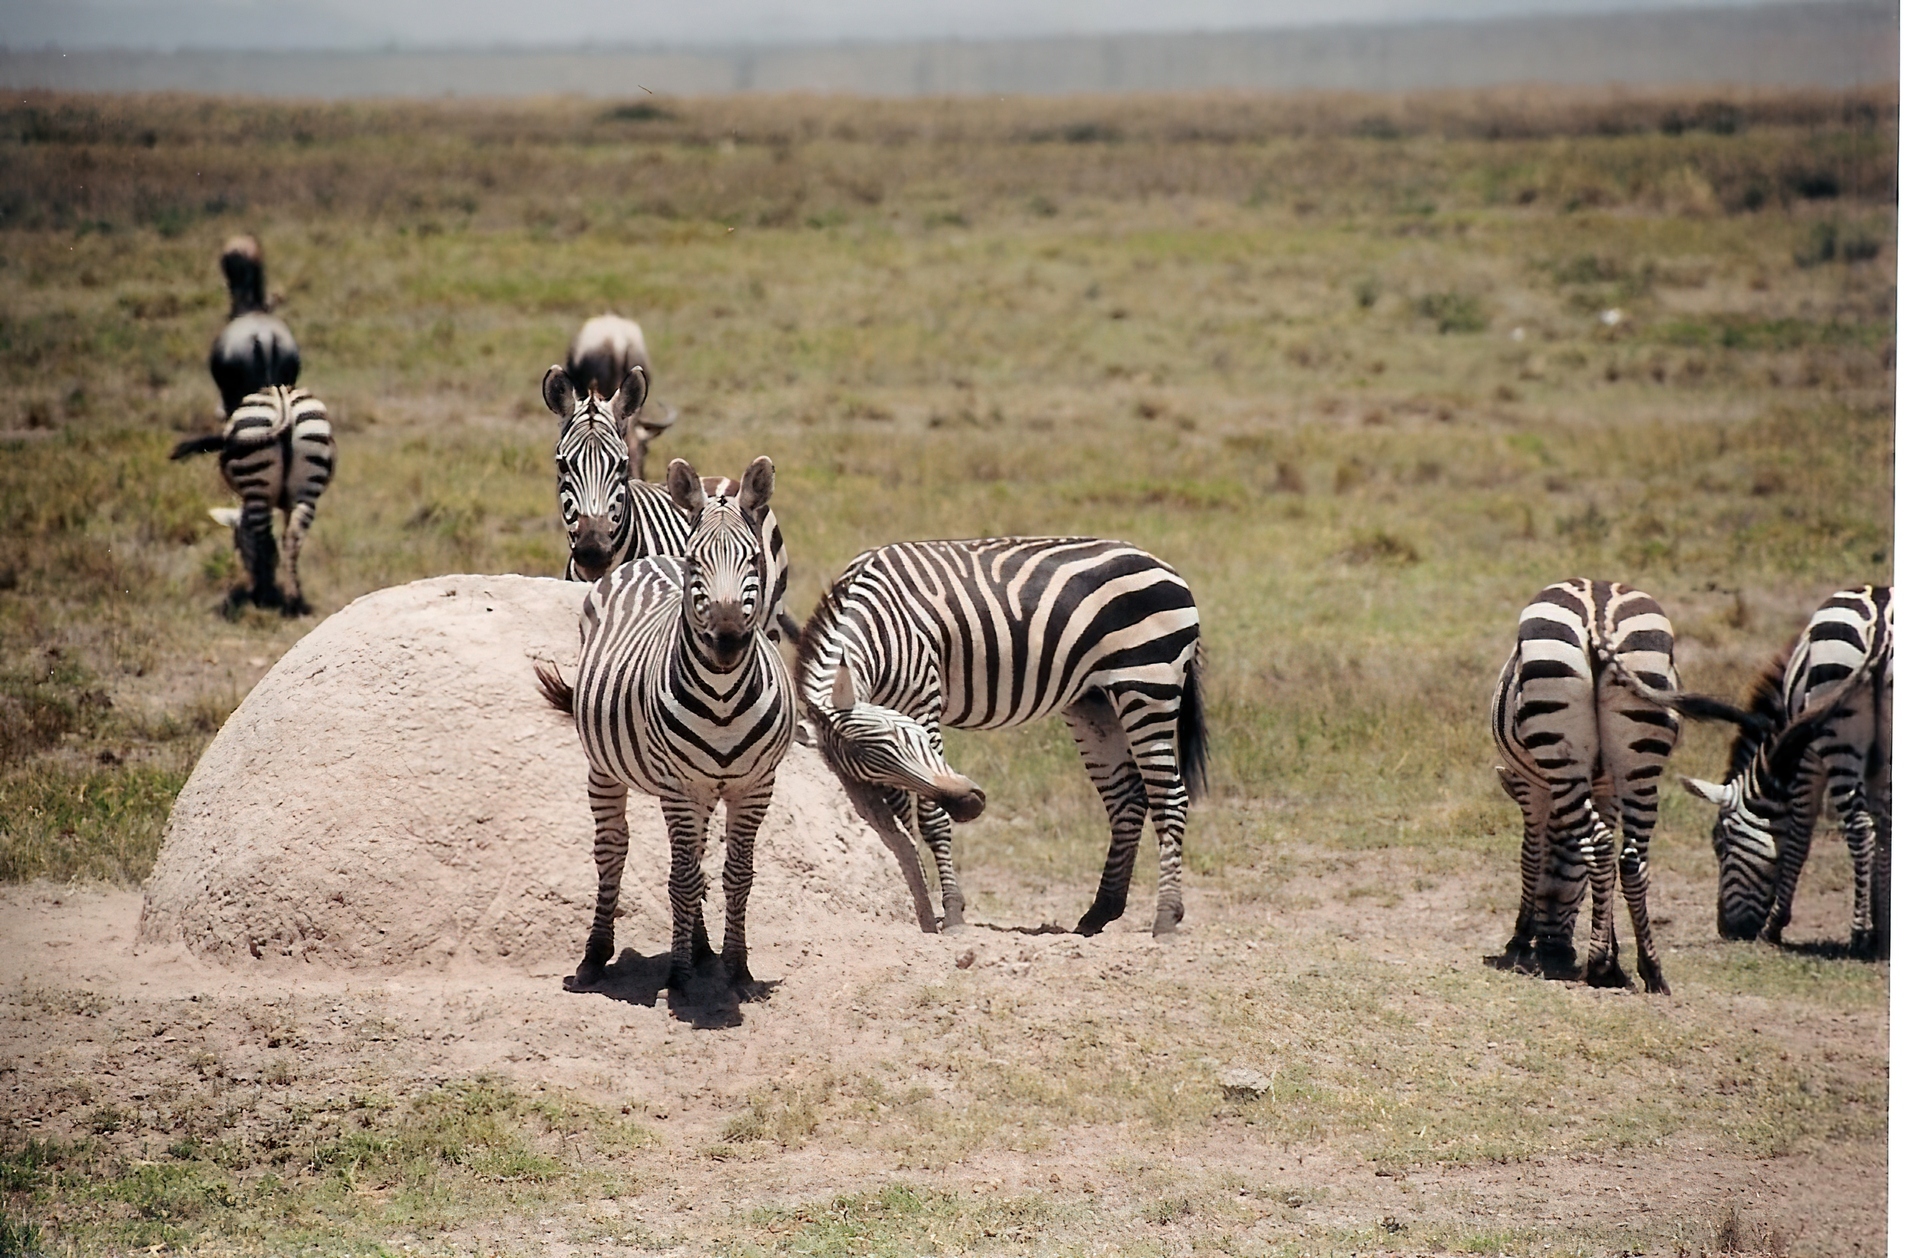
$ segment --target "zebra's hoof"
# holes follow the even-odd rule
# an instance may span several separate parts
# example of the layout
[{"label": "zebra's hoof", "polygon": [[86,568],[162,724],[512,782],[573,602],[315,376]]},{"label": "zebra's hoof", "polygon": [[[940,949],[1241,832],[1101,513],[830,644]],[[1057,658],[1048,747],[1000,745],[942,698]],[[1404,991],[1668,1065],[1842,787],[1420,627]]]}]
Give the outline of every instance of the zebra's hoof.
[{"label": "zebra's hoof", "polygon": [[1616,956],[1607,958],[1604,962],[1595,959],[1590,961],[1587,968],[1585,980],[1588,986],[1598,988],[1622,988],[1631,989],[1633,984],[1621,967]]},{"label": "zebra's hoof", "polygon": [[1849,956],[1855,959],[1871,960],[1878,959],[1876,943],[1873,931],[1856,929],[1852,932],[1849,947]]},{"label": "zebra's hoof", "polygon": [[1648,994],[1671,995],[1670,989],[1666,982],[1658,964],[1643,957],[1637,966],[1639,974]]},{"label": "zebra's hoof", "polygon": [[1570,945],[1559,943],[1539,943],[1536,950],[1541,975],[1550,980],[1579,980],[1583,974],[1576,952]]},{"label": "zebra's hoof", "polygon": [[312,606],[303,598],[295,598],[284,601],[279,609],[284,617],[291,618],[303,617],[312,614]]},{"label": "zebra's hoof", "polygon": [[942,933],[955,932],[965,927],[965,901],[958,897],[945,899],[943,907]]},{"label": "zebra's hoof", "polygon": [[1183,912],[1178,908],[1160,910],[1156,916],[1153,928],[1153,935],[1157,938],[1174,933],[1183,916]]},{"label": "zebra's hoof", "polygon": [[1502,953],[1483,956],[1483,964],[1489,968],[1537,976],[1541,970],[1538,958],[1531,944],[1522,945],[1510,944]]},{"label": "zebra's hoof", "polygon": [[575,992],[590,990],[604,981],[606,968],[603,962],[583,961],[574,974],[563,979],[563,988],[568,991]]}]

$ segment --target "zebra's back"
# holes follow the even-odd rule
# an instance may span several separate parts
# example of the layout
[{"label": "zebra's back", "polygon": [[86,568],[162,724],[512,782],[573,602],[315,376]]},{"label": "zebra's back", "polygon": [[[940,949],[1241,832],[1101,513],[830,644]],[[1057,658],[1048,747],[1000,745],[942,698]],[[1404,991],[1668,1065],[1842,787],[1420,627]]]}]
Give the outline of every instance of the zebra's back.
[{"label": "zebra's back", "polygon": [[1125,542],[1087,538],[999,538],[899,543],[875,549],[856,559],[831,595],[844,605],[866,604],[861,623],[892,626],[861,645],[868,651],[887,649],[874,639],[914,626],[934,643],[942,690],[941,724],[978,730],[1014,725],[1060,711],[1090,689],[1125,682],[1179,686],[1198,647],[1199,621],[1191,590],[1175,571],[1157,558]]}]

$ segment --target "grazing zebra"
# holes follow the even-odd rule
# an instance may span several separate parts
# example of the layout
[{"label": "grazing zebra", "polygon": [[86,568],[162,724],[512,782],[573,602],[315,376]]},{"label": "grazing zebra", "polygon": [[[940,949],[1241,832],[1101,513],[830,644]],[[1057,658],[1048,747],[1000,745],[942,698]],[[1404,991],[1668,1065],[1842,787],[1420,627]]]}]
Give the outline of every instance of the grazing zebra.
[{"label": "grazing zebra", "polygon": [[1522,892],[1515,930],[1499,963],[1567,979],[1580,974],[1572,938],[1580,905],[1591,881],[1593,919],[1584,980],[1595,987],[1632,987],[1620,966],[1614,920],[1614,832],[1620,835],[1617,873],[1636,935],[1638,972],[1649,992],[1668,994],[1653,939],[1648,904],[1648,849],[1657,818],[1658,781],[1679,734],[1680,720],[1652,692],[1678,692],[1671,624],[1653,598],[1631,586],[1578,578],[1543,588],[1520,614],[1517,640],[1493,691],[1492,731],[1503,762],[1496,770],[1502,786],[1523,811]]},{"label": "grazing zebra", "polygon": [[695,961],[711,954],[702,911],[705,888],[702,861],[710,816],[719,801],[727,803],[725,871],[726,923],[722,954],[729,980],[746,995],[752,992],[744,930],[754,842],[772,795],[776,770],[793,738],[798,716],[792,680],[777,650],[759,630],[768,572],[759,518],[768,508],[774,481],[773,464],[763,455],[746,469],[737,494],[712,496],[685,460],[672,461],[667,484],[675,502],[697,521],[684,559],[651,555],[621,566],[591,588],[581,616],[582,654],[576,683],[569,687],[550,664],[535,666],[548,701],[573,718],[588,760],[588,794],[595,821],[594,857],[599,881],[596,909],[583,960],[569,986],[577,990],[599,981],[613,952],[613,922],[628,845],[626,806],[630,788],[658,796],[671,840],[670,898],[674,917],[670,985],[684,989]]},{"label": "grazing zebra", "polygon": [[250,395],[275,385],[295,386],[301,366],[298,348],[286,324],[268,312],[262,253],[258,240],[245,234],[227,241],[220,260],[230,293],[229,322],[216,337],[209,353],[209,367],[222,398],[222,413],[229,416]]},{"label": "grazing zebra", "polygon": [[[587,320],[570,342],[565,370],[577,393],[597,392],[602,399],[612,399],[636,367],[645,370],[651,382],[651,366],[642,331],[635,322],[610,313]],[[657,409],[640,411],[640,422],[628,426],[627,434],[634,479],[644,480],[648,448],[652,440],[677,420],[677,412],[668,410],[661,414]]]},{"label": "grazing zebra", "polygon": [[[570,550],[565,579],[594,581],[619,564],[644,555],[684,556],[694,523],[665,486],[632,478],[625,432],[647,397],[649,382],[645,367],[634,367],[611,397],[604,400],[595,389],[577,392],[567,371],[557,365],[549,369],[542,386],[544,401],[561,422],[555,449],[558,500]],[[788,582],[788,559],[776,515],[769,509],[759,514],[771,579],[762,602],[767,631],[775,637],[798,637],[798,627],[785,612],[784,600]],[[705,478],[707,496],[734,496],[739,487],[725,478]]]},{"label": "grazing zebra", "polygon": [[951,857],[951,821],[970,821],[985,809],[984,791],[947,765],[940,728],[999,729],[1060,712],[1108,812],[1112,838],[1097,896],[1075,929],[1090,936],[1124,913],[1142,824],[1150,813],[1159,841],[1159,881],[1154,933],[1169,933],[1182,918],[1181,857],[1189,798],[1204,789],[1206,734],[1201,692],[1198,612],[1186,582],[1162,561],[1125,543],[1083,538],[1010,538],[894,544],[862,553],[835,581],[808,622],[796,666],[803,701],[817,721],[825,754],[845,776],[881,787],[896,818],[930,846],[940,880],[947,930],[963,925],[965,905]]},{"label": "grazing zebra", "polygon": [[[251,584],[232,590],[227,601],[231,608],[250,598],[257,607],[278,607],[288,616],[305,615],[311,610],[302,593],[298,568],[299,555],[319,497],[332,479],[336,452],[325,406],[308,391],[275,385],[247,397],[230,415],[221,434],[183,440],[170,455],[173,460],[218,451],[221,473],[229,488],[243,500],[238,514],[216,509],[215,519],[232,525],[236,549]],[[283,595],[276,581],[277,554],[271,525],[275,508],[285,513],[284,537],[291,591]]]},{"label": "grazing zebra", "polygon": [[[1765,668],[1750,690],[1724,785],[1683,778],[1684,786],[1719,809],[1711,836],[1719,868],[1718,929],[1724,939],[1763,939],[1776,944],[1790,920],[1793,898],[1824,798],[1839,820],[1855,867],[1851,949],[1856,957],[1888,957],[1891,820],[1890,748],[1893,675],[1892,588],[1869,585],[1837,592],[1820,606],[1803,632]],[[1831,714],[1789,739],[1787,734],[1813,710]]]}]

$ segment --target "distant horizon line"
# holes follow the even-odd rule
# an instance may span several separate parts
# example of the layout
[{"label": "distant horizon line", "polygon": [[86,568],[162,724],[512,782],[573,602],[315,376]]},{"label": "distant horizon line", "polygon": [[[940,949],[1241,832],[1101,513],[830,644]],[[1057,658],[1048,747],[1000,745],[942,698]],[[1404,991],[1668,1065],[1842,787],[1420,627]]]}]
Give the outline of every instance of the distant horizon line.
[{"label": "distant horizon line", "polygon": [[0,37],[0,54],[184,56],[234,55],[241,56],[490,56],[511,55],[626,56],[764,54],[769,52],[952,46],[983,47],[995,45],[1178,39],[1350,31],[1408,31],[1643,19],[1655,17],[1712,16],[1758,9],[1816,8],[1901,10],[1900,0],[1720,0],[1716,3],[1620,4],[1558,12],[1547,10],[1475,16],[1342,21],[1307,19],[1256,25],[988,35],[933,35],[914,37],[789,38],[761,41],[746,38],[723,41],[652,42],[583,40],[563,43],[414,43],[390,40],[379,43],[321,44],[281,47],[205,44],[64,46],[56,41],[15,45]]}]

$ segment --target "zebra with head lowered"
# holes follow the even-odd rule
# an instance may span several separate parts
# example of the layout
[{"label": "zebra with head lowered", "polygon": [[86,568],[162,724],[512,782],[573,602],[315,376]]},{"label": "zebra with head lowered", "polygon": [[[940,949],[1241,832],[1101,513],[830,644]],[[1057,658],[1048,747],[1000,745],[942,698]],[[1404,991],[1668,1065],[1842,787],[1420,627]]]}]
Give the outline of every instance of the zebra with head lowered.
[{"label": "zebra with head lowered", "polygon": [[298,348],[286,324],[268,312],[262,250],[256,237],[242,234],[227,241],[220,260],[230,293],[229,322],[216,337],[209,353],[209,368],[222,397],[222,413],[230,416],[246,397],[272,386],[295,386],[301,366]]},{"label": "zebra with head lowered", "polygon": [[[1893,650],[1892,589],[1869,585],[1837,592],[1821,605],[1797,639],[1771,662],[1752,686],[1744,710],[1732,713],[1740,723],[1723,785],[1683,778],[1685,787],[1718,807],[1711,839],[1719,868],[1718,928],[1722,938],[1781,940],[1823,799],[1839,819],[1855,867],[1851,949],[1855,956],[1884,958],[1889,955]],[[1806,714],[1824,709],[1829,715],[1808,727]]]},{"label": "zebra with head lowered", "polygon": [[824,754],[842,775],[880,788],[897,820],[933,850],[948,930],[963,925],[965,905],[951,856],[951,821],[970,821],[985,809],[985,793],[945,760],[941,728],[1000,729],[1058,713],[1064,717],[1109,815],[1112,839],[1097,896],[1076,927],[1089,936],[1123,914],[1138,844],[1149,814],[1159,837],[1159,880],[1154,932],[1165,935],[1182,919],[1181,860],[1188,803],[1204,786],[1206,734],[1201,692],[1198,613],[1189,587],[1168,565],[1127,543],[1083,538],[1009,538],[894,544],[858,555],[827,591],[805,630],[796,667],[802,700],[818,725]]},{"label": "zebra with head lowered", "polygon": [[1680,733],[1680,722],[1665,704],[1645,697],[1645,692],[1677,692],[1672,626],[1654,599],[1635,588],[1606,581],[1574,579],[1547,586],[1522,611],[1515,645],[1496,683],[1491,710],[1493,735],[1503,763],[1495,768],[1501,784],[1523,811],[1522,893],[1515,931],[1498,963],[1566,979],[1579,975],[1572,933],[1590,881],[1593,913],[1584,977],[1591,986],[1632,987],[1619,964],[1613,911],[1616,868],[1612,834],[1621,836],[1616,872],[1629,908],[1637,946],[1639,975],[1651,993],[1668,993],[1653,939],[1648,902],[1648,850],[1657,819],[1659,777]]},{"label": "zebra with head lowered", "polygon": [[[565,370],[577,393],[597,392],[602,399],[612,399],[636,367],[644,370],[651,382],[652,370],[644,338],[638,323],[610,313],[588,319],[570,341]],[[626,431],[634,479],[644,480],[649,443],[674,423],[678,413],[669,409],[662,413],[657,407],[635,412],[635,422],[629,423]]]},{"label": "zebra with head lowered", "polygon": [[[650,382],[644,365],[632,368],[612,396],[604,398],[596,388],[577,390],[567,370],[557,365],[548,370],[541,389],[545,404],[561,421],[555,447],[557,496],[570,547],[565,579],[593,581],[620,564],[646,555],[684,556],[694,523],[666,486],[633,479],[626,434],[646,400]],[[766,630],[774,636],[798,637],[798,627],[784,610],[789,561],[776,515],[769,509],[757,515],[771,575],[760,606]],[[703,490],[711,497],[736,497],[740,486],[724,478],[706,478]]]},{"label": "zebra with head lowered", "polygon": [[[236,548],[250,583],[229,592],[229,609],[249,599],[259,607],[279,607],[287,616],[304,615],[311,610],[302,593],[298,564],[304,539],[314,517],[317,501],[332,479],[335,466],[335,446],[325,406],[308,391],[275,384],[247,397],[229,416],[221,434],[181,441],[169,456],[175,460],[217,450],[222,478],[243,503],[239,510],[217,509],[211,513],[217,521],[231,526]],[[277,555],[271,521],[276,509],[285,514],[284,538],[291,590],[284,594],[277,584]]]},{"label": "zebra with head lowered", "polygon": [[582,653],[576,681],[569,687],[550,664],[535,666],[547,700],[573,718],[588,762],[588,793],[595,824],[594,856],[600,886],[583,961],[569,985],[576,990],[600,981],[613,951],[613,923],[628,847],[627,798],[633,788],[659,797],[672,844],[669,893],[674,917],[670,985],[684,990],[695,962],[711,954],[702,910],[705,888],[702,861],[711,813],[726,803],[725,934],[721,955],[729,980],[743,995],[755,994],[747,963],[745,912],[752,883],[754,842],[772,796],[776,770],[792,740],[798,719],[793,682],[778,652],[761,631],[768,570],[759,517],[767,510],[774,483],[774,465],[763,455],[746,469],[737,494],[710,496],[689,464],[675,459],[666,482],[675,502],[696,521],[684,558],[650,556],[620,566],[590,589],[581,617]]}]

